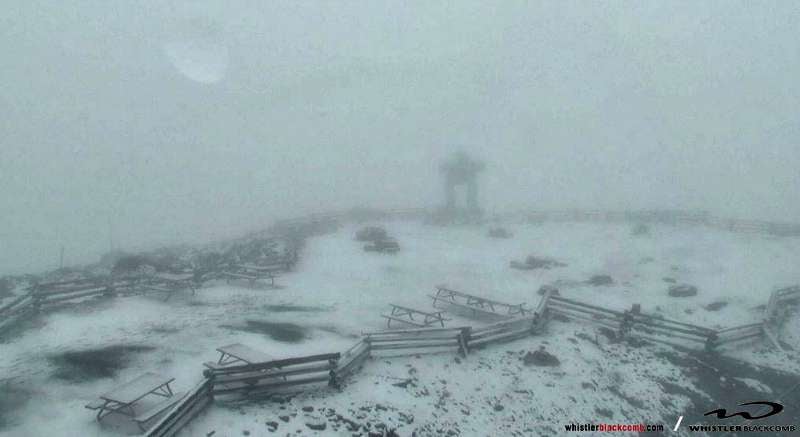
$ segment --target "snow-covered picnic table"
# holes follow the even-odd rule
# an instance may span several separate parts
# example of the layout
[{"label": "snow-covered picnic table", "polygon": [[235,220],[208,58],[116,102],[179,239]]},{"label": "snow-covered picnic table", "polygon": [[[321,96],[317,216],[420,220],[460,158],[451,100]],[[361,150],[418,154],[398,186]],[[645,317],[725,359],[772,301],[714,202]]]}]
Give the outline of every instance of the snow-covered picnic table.
[{"label": "snow-covered picnic table", "polygon": [[267,362],[273,360],[272,356],[239,343],[228,345],[215,349],[220,353],[220,357],[216,363],[210,362],[204,363],[205,366],[212,369],[223,367],[235,364],[251,364]]},{"label": "snow-covered picnic table", "polygon": [[[130,417],[144,430],[143,424],[176,403],[180,399],[182,394],[173,392],[170,385],[175,379],[152,372],[148,372],[99,396],[99,400],[87,405],[86,408],[93,410],[98,410],[96,417],[98,421],[109,414],[116,413]],[[165,398],[154,404],[149,405],[145,411],[137,411],[141,401],[151,395]]]},{"label": "snow-covered picnic table", "polygon": [[[391,323],[393,320],[399,322],[419,327],[427,327],[432,324],[439,323],[444,327],[444,321],[448,321],[443,316],[444,311],[427,312],[390,303],[392,310],[389,315],[383,314],[381,316],[387,319],[387,328],[391,328]],[[422,316],[422,320],[415,319],[414,316]]]},{"label": "snow-covered picnic table", "polygon": [[471,311],[473,315],[480,313],[485,315],[489,315],[505,317],[519,317],[531,312],[529,309],[525,308],[523,303],[519,304],[510,304],[449,289],[443,286],[438,286],[436,295],[429,296],[433,299],[433,306],[436,307],[437,303],[444,302],[450,305]]}]

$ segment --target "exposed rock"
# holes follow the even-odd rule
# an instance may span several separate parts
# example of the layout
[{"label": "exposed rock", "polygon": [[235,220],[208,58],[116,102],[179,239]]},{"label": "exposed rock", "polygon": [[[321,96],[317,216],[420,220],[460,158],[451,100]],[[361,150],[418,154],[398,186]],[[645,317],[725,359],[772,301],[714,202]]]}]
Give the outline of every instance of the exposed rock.
[{"label": "exposed rock", "polygon": [[537,295],[543,296],[549,291],[551,291],[553,295],[558,295],[559,291],[557,287],[550,285],[542,285],[537,291]]},{"label": "exposed rock", "polygon": [[313,430],[320,431],[325,430],[327,426],[327,422],[321,419],[315,418],[310,418],[306,423],[307,427]]},{"label": "exposed rock", "polygon": [[632,236],[641,236],[649,234],[649,227],[645,224],[641,223],[634,226],[631,232]]},{"label": "exposed rock", "polygon": [[689,297],[698,295],[698,290],[696,286],[685,284],[675,285],[669,287],[668,292],[669,296],[674,297]]},{"label": "exposed rock", "polygon": [[669,277],[666,277],[662,278],[662,280],[667,283],[675,284],[677,281],[676,279]]},{"label": "exposed rock", "polygon": [[724,301],[717,301],[706,305],[704,308],[708,311],[717,311],[723,308],[728,305],[728,302]]},{"label": "exposed rock", "polygon": [[609,418],[613,418],[613,413],[614,412],[609,409],[605,408],[595,408],[595,413],[602,417]]},{"label": "exposed rock", "polygon": [[365,241],[373,242],[381,240],[384,240],[388,238],[388,233],[384,228],[376,226],[370,226],[360,229],[356,234],[356,240],[361,241]]},{"label": "exposed rock", "polygon": [[610,342],[615,342],[618,340],[617,335],[615,331],[607,327],[600,327],[598,330],[601,334],[607,338]]},{"label": "exposed rock", "polygon": [[278,422],[274,421],[267,421],[266,424],[270,432],[272,432],[276,431],[279,425]]},{"label": "exposed rock", "polygon": [[595,286],[606,286],[613,285],[614,281],[612,277],[608,275],[594,275],[586,282],[590,285]]},{"label": "exposed rock", "polygon": [[505,239],[510,238],[512,237],[512,233],[506,229],[502,227],[497,227],[489,230],[488,235],[489,237],[494,238]]},{"label": "exposed rock", "polygon": [[387,237],[387,238],[375,240],[369,244],[365,245],[363,249],[369,252],[391,253],[395,253],[400,250],[400,246],[396,240]]},{"label": "exposed rock", "polygon": [[545,257],[539,257],[531,255],[526,258],[525,263],[528,266],[532,269],[549,269],[557,267],[564,267],[568,265],[566,264],[551,258]]},{"label": "exposed rock", "polygon": [[557,357],[551,354],[545,350],[543,346],[536,351],[526,353],[522,360],[524,365],[529,366],[533,365],[538,366],[547,366],[551,367],[560,365],[560,362]]},{"label": "exposed rock", "polygon": [[312,406],[304,406],[300,409],[305,412],[312,412],[314,411],[314,407]]}]

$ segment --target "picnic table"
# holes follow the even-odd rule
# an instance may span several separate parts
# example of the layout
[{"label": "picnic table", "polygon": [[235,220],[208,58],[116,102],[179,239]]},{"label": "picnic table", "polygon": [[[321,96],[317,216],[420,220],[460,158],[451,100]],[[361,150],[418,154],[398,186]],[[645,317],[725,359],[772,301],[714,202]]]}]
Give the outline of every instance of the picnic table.
[{"label": "picnic table", "polygon": [[[448,320],[443,317],[442,315],[444,311],[428,312],[423,311],[390,303],[392,310],[389,315],[383,314],[381,316],[387,319],[387,328],[390,328],[391,322],[395,321],[419,327],[427,327],[432,324],[439,323],[444,327],[444,321]],[[415,315],[423,317],[421,320],[413,318]]]},{"label": "picnic table", "polygon": [[210,362],[203,363],[205,366],[212,369],[224,367],[236,364],[251,364],[267,362],[273,360],[273,357],[260,351],[251,348],[240,343],[237,343],[220,347],[216,349],[221,355],[216,363]]},{"label": "picnic table", "polygon": [[[96,417],[98,421],[110,414],[115,413],[130,417],[144,431],[144,424],[148,421],[173,405],[181,399],[183,393],[174,393],[169,385],[175,379],[151,372],[148,372],[99,396],[99,400],[84,406],[89,409],[98,411]],[[137,412],[140,401],[151,395],[164,398],[154,405],[150,405],[145,411]]]},{"label": "picnic table", "polygon": [[438,286],[436,295],[430,296],[433,300],[434,308],[438,302],[444,302],[450,305],[471,311],[474,316],[479,313],[487,315],[506,317],[512,317],[523,316],[531,312],[528,308],[524,308],[524,304],[510,304],[445,288],[444,286]]}]

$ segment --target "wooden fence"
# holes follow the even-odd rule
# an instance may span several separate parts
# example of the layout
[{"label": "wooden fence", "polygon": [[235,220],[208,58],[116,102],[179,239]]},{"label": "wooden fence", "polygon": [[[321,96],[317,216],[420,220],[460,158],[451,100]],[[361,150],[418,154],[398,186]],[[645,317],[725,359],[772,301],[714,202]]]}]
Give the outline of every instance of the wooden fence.
[{"label": "wooden fence", "polygon": [[332,386],[338,385],[335,371],[338,367],[338,362],[341,356],[340,352],[269,361],[264,363],[237,365],[204,370],[204,376],[211,381],[211,394],[215,396],[220,395],[242,395],[247,396],[260,395],[275,390],[294,386],[326,382]]},{"label": "wooden fence", "polygon": [[364,334],[364,340],[369,346],[370,351],[396,351],[407,352],[411,350],[415,353],[421,353],[422,351],[437,352],[448,349],[456,349],[464,355],[468,352],[469,327],[459,327],[457,328],[428,328],[397,330],[391,330],[368,333]]},{"label": "wooden fence", "polygon": [[187,424],[198,415],[210,404],[213,399],[211,392],[212,382],[209,378],[202,378],[204,379],[191,390],[176,404],[153,425],[144,435],[146,437],[171,437],[175,435]]},{"label": "wooden fence", "polygon": [[700,225],[718,229],[741,233],[749,233],[779,236],[800,236],[800,224],[796,223],[722,218],[713,216],[706,211],[664,210],[618,211],[584,210],[552,210],[550,211],[527,211],[497,215],[495,219],[521,219],[532,222],[628,222],[652,224],[691,225]]},{"label": "wooden fence", "polygon": [[13,299],[8,303],[0,308],[0,331],[1,331],[10,327],[31,313],[35,311],[34,299],[31,295],[26,293]]},{"label": "wooden fence", "polygon": [[790,287],[773,292],[765,310],[765,319],[760,322],[717,331],[712,329],[642,313],[638,304],[625,311],[614,310],[559,296],[556,289],[550,289],[545,292],[533,315],[503,321],[479,327],[431,328],[388,330],[364,333],[361,340],[344,352],[314,355],[265,362],[208,369],[203,372],[204,379],[173,407],[146,433],[146,437],[168,437],[174,435],[218,396],[234,395],[239,397],[262,396],[278,392],[290,387],[322,384],[339,389],[344,379],[354,374],[375,353],[391,352],[408,355],[430,352],[456,351],[465,355],[473,349],[518,339],[541,332],[548,319],[559,316],[593,323],[610,329],[622,336],[630,335],[677,346],[701,346],[710,349],[763,336],[766,323],[778,323],[785,303],[800,299],[800,287]]}]

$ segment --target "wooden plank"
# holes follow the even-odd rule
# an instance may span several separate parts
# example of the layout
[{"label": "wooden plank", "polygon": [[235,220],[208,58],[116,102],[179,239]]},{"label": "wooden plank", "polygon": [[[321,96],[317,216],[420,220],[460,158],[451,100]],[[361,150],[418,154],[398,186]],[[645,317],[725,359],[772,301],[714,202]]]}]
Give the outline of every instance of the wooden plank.
[{"label": "wooden plank", "polygon": [[766,323],[764,323],[762,327],[763,332],[766,336],[772,343],[774,347],[780,351],[784,351],[780,344],[777,337],[772,331]]},{"label": "wooden plank", "polygon": [[210,392],[211,384],[210,380],[204,378],[203,380],[189,391],[186,396],[173,406],[171,410],[167,413],[145,433],[145,437],[165,437],[174,436],[179,430],[211,401]]},{"label": "wooden plank", "polygon": [[600,320],[611,320],[618,321],[625,317],[623,315],[610,315],[607,313],[600,312],[590,308],[586,308],[574,305],[566,305],[560,302],[556,301],[551,301],[549,307],[554,310],[561,311],[573,311],[583,313],[589,315],[593,318]]},{"label": "wooden plank", "polygon": [[375,351],[388,350],[420,349],[435,348],[458,348],[460,343],[454,338],[453,341],[422,344],[399,343],[397,344],[384,344],[371,346],[371,350]]},{"label": "wooden plank", "polygon": [[723,346],[728,344],[735,343],[747,340],[750,340],[757,337],[761,337],[763,335],[762,332],[756,332],[752,333],[748,333],[738,337],[726,338],[721,338],[717,339],[716,344]]},{"label": "wooden plank", "polygon": [[363,364],[370,355],[370,352],[369,348],[365,348],[363,351],[356,355],[347,363],[336,370],[336,376],[339,378],[344,378],[350,375]]},{"label": "wooden plank", "polygon": [[214,385],[212,389],[212,394],[229,394],[238,392],[253,393],[264,392],[271,389],[322,382],[330,380],[328,374],[323,376],[317,376],[299,379],[271,381],[267,383],[253,385],[242,383],[234,383],[227,385]]},{"label": "wooden plank", "polygon": [[553,295],[549,298],[550,302],[564,303],[596,310],[597,311],[603,312],[620,316],[625,314],[621,311],[613,310],[601,307],[594,305],[588,304],[574,300],[565,298],[560,296]]},{"label": "wooden plank", "polygon": [[564,311],[556,308],[551,308],[550,312],[554,314],[558,314],[571,319],[576,320],[580,320],[601,325],[609,328],[615,331],[619,329],[619,322],[615,323],[610,322],[609,319],[596,319],[587,315],[580,313],[573,313],[568,311]]},{"label": "wooden plank", "polygon": [[436,327],[432,328],[408,329],[402,330],[378,331],[363,333],[361,335],[370,336],[376,336],[387,335],[394,336],[402,334],[409,334],[418,333],[420,334],[438,332],[452,332],[455,336],[463,327],[453,327],[437,328]]},{"label": "wooden plank", "polygon": [[[517,309],[522,312],[529,312],[529,310],[523,308],[525,304],[510,304],[483,297],[462,292],[450,289],[445,286],[436,286],[438,299],[445,297],[457,296],[483,303],[503,307],[509,311],[512,309]],[[443,290],[447,293],[443,296],[439,296]],[[473,305],[468,305],[466,306],[473,307]],[[448,303],[452,303],[452,301],[448,301]]]},{"label": "wooden plank", "polygon": [[[389,321],[389,323],[393,320],[398,322],[407,324],[419,327],[424,327],[429,325],[429,324],[413,321],[409,319],[403,319],[383,314],[380,315],[385,318]],[[387,325],[388,326],[388,322]]]},{"label": "wooden plank", "polygon": [[66,296],[54,297],[47,298],[40,301],[41,304],[51,304],[70,300],[82,298],[90,296],[99,295],[103,295],[108,291],[105,289],[101,289],[99,290],[93,290],[80,293],[71,294]]},{"label": "wooden plank", "polygon": [[164,423],[158,428],[154,427],[145,435],[148,437],[173,437],[194,418],[198,415],[210,404],[212,399],[210,393],[201,397],[193,398],[185,406],[180,415],[172,417],[170,421]]},{"label": "wooden plank", "polygon": [[215,350],[230,355],[243,361],[249,364],[261,363],[271,361],[275,358],[256,349],[254,349],[240,343],[234,343],[234,344],[223,346]]},{"label": "wooden plank", "polygon": [[450,301],[444,301],[449,305],[450,305],[469,311],[473,311],[473,314],[480,313],[487,315],[495,316],[500,317],[511,317],[508,315],[499,313],[491,311],[478,307],[468,305],[456,302]]},{"label": "wooden plank", "polygon": [[677,327],[683,327],[708,334],[716,332],[715,330],[697,325],[677,321],[673,320],[640,313],[641,314],[632,314],[633,320],[636,323],[641,323],[646,324],[651,322],[663,324],[674,325]]},{"label": "wooden plank", "polygon": [[416,341],[432,339],[444,339],[455,338],[461,331],[441,331],[443,332],[425,333],[419,333],[401,334],[394,336],[381,335],[379,336],[370,336],[366,339],[372,344],[379,342],[394,341],[402,340],[405,341]]},{"label": "wooden plank", "polygon": [[273,371],[254,371],[222,375],[215,377],[214,384],[221,384],[233,382],[250,381],[256,381],[264,379],[268,379],[285,378],[291,376],[323,372],[328,372],[336,367],[328,362],[301,367],[290,367],[285,370],[282,369]]},{"label": "wooden plank", "polygon": [[745,329],[749,329],[754,327],[759,328],[762,324],[762,322],[756,322],[758,323],[754,323],[737,326],[727,328],[717,331],[718,334],[726,333],[728,332]]},{"label": "wooden plank", "polygon": [[328,353],[326,354],[322,354],[303,357],[275,360],[263,363],[250,364],[229,366],[211,371],[214,375],[218,375],[230,373],[237,373],[250,370],[261,370],[286,367],[293,365],[302,364],[318,361],[323,361],[334,360],[338,361],[341,356],[341,353]]},{"label": "wooden plank", "polygon": [[505,332],[486,337],[481,338],[474,340],[470,340],[470,345],[474,347],[484,345],[490,343],[498,343],[510,341],[517,339],[526,337],[532,335],[530,328],[521,330]]},{"label": "wooden plank", "polygon": [[185,393],[181,392],[173,393],[173,396],[165,398],[145,411],[134,416],[134,421],[139,422],[146,422],[152,419],[159,414],[162,413],[181,400]]},{"label": "wooden plank", "polygon": [[91,286],[79,286],[62,289],[41,292],[39,291],[34,292],[34,296],[44,298],[50,296],[66,294],[74,292],[94,290],[104,290],[108,288],[108,284],[91,284]]},{"label": "wooden plank", "polygon": [[100,396],[101,399],[109,400],[125,404],[130,404],[137,401],[159,387],[171,383],[175,378],[168,377],[152,372],[147,372],[130,381],[123,384]]},{"label": "wooden plank", "polygon": [[20,296],[19,296],[11,301],[11,302],[1,307],[0,308],[0,314],[9,310],[9,309],[14,307],[22,302],[26,299],[30,299],[33,297],[32,296],[28,294],[24,294]]}]

